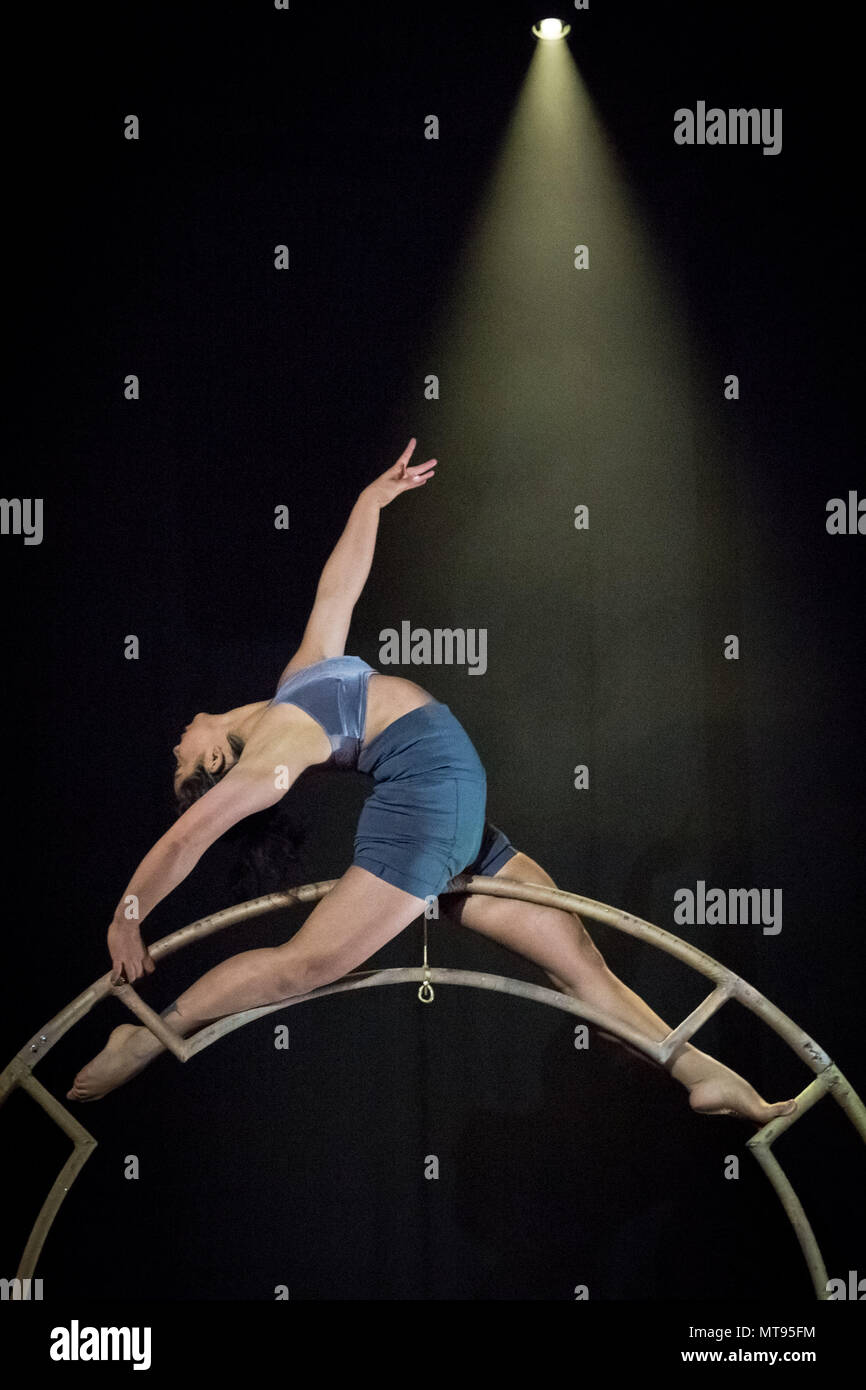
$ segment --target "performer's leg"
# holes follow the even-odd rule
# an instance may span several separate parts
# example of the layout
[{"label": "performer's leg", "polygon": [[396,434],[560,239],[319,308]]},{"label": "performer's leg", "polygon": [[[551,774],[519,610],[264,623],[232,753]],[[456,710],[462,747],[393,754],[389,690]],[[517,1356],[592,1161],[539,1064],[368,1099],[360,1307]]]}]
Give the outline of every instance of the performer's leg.
[{"label": "performer's leg", "polygon": [[[381,880],[362,867],[353,864],[314,909],[298,932],[283,946],[245,951],[215,966],[185,991],[163,1015],[166,1024],[183,1037],[224,1016],[304,994],[342,977],[360,965],[419,916],[426,901]],[[78,1100],[94,1100],[133,1076],[165,1048],[146,1027],[126,1024],[114,1029],[104,1050],[78,1073],[67,1097]]]},{"label": "performer's leg", "polygon": [[[543,967],[557,989],[588,1002],[626,1023],[658,1042],[672,1030],[654,1011],[610,970],[577,914],[561,909],[479,895],[461,895],[449,911],[454,919]],[[768,1105],[741,1076],[693,1046],[687,1043],[666,1066],[672,1076],[689,1090],[691,1107],[705,1113],[737,1113],[762,1124],[793,1109],[793,1100]],[[493,876],[555,887],[553,880],[535,861],[521,853],[512,856]]]}]

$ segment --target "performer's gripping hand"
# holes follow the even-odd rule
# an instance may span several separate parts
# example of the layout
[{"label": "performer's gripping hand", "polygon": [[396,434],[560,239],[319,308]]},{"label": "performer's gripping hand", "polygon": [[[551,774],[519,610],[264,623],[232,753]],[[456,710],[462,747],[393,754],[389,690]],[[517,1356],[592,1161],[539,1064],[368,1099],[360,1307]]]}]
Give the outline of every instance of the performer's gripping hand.
[{"label": "performer's gripping hand", "polygon": [[365,491],[375,497],[380,507],[384,507],[401,493],[417,488],[427,482],[433,475],[437,462],[435,458],[411,467],[408,462],[416,446],[417,440],[413,437],[395,464],[371,484]]},{"label": "performer's gripping hand", "polygon": [[111,984],[132,983],[145,974],[153,973],[156,967],[147,947],[143,941],[137,923],[130,921],[117,922],[113,920],[108,931],[108,945],[112,960],[112,969]]}]

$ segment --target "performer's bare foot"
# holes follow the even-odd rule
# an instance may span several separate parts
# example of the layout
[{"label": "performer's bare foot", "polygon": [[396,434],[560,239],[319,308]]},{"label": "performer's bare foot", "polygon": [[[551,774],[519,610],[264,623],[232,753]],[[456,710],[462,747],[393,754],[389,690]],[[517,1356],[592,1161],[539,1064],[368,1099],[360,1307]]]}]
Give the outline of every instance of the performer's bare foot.
[{"label": "performer's bare foot", "polygon": [[745,1079],[722,1064],[716,1062],[710,1074],[689,1087],[689,1098],[692,1109],[699,1113],[715,1115],[733,1115],[750,1120],[761,1126],[779,1116],[791,1114],[796,1108],[796,1103],[793,1099],[773,1104],[765,1102]]},{"label": "performer's bare foot", "polygon": [[162,1047],[148,1028],[123,1023],[113,1030],[106,1045],[99,1054],[77,1073],[72,1088],[67,1093],[67,1099],[82,1101],[97,1100],[141,1071]]}]

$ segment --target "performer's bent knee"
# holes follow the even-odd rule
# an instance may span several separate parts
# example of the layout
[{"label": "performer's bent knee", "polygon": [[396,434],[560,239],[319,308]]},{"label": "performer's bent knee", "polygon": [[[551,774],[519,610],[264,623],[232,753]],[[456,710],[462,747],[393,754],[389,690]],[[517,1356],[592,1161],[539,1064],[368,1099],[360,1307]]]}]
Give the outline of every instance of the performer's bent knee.
[{"label": "performer's bent knee", "polygon": [[273,1002],[305,993],[316,987],[309,961],[299,954],[285,953],[279,948],[275,948],[273,961],[267,973],[267,984],[273,996]]},{"label": "performer's bent knee", "polygon": [[345,972],[333,957],[304,955],[288,953],[275,963],[271,977],[275,1000],[308,993],[341,977]]}]

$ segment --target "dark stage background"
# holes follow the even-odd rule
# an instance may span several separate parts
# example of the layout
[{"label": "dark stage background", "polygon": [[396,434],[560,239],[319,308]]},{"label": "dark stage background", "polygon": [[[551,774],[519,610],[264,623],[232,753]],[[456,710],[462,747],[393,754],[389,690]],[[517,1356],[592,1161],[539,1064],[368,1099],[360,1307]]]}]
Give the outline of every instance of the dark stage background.
[{"label": "dark stage background", "polygon": [[[268,697],[301,635],[319,572],[359,490],[418,436],[418,458],[441,457],[435,482],[383,513],[377,557],[347,648],[375,665],[384,626],[487,627],[489,671],[407,669],[462,719],[488,768],[490,815],[562,885],[676,930],[744,975],[822,1043],[862,1093],[862,537],[826,534],[825,502],[860,486],[859,239],[853,213],[860,158],[853,53],[782,4],[601,5],[571,15],[573,55],[651,223],[653,252],[683,293],[709,380],[736,370],[744,390],[729,410],[724,454],[696,419],[693,444],[702,558],[680,598],[693,624],[686,642],[653,577],[678,529],[676,493],[637,516],[627,468],[584,489],[585,440],[549,486],[547,452],[508,448],[508,421],[491,421],[492,448],[440,453],[436,403],[422,398],[437,313],[532,56],[535,8],[523,5],[314,7],[149,4],[94,15],[61,7],[33,10],[11,59],[24,75],[7,127],[7,216],[16,237],[6,263],[13,370],[3,495],[46,499],[43,544],[2,536],[7,822],[2,1060],[108,965],[104,930],[136,864],[172,820],[170,747],[191,715]],[[168,1058],[80,1117],[100,1141],[53,1227],[39,1270],[52,1297],[272,1300],[279,1284],[296,1300],[570,1300],[583,1283],[593,1299],[809,1299],[809,1277],[768,1183],[743,1148],[750,1126],[692,1116],[680,1087],[603,1038],[576,1052],[570,1018],[517,1000],[442,988],[429,1008],[407,987],[327,999],[248,1026],[183,1067]],[[862,1145],[829,1099],[799,1123],[779,1151],[807,1204],[833,1276],[863,1264],[863,1216],[848,1209],[862,1176]],[[2,1114],[8,1171],[20,1184],[5,1227],[3,1259],[9,1273],[67,1142],[17,1093]],[[784,151],[681,149],[671,139],[673,110],[701,99],[784,109]],[[289,794],[310,819],[309,880],[338,876],[348,862],[365,779],[313,774]],[[732,1005],[698,1038],[775,1100],[809,1079],[781,1042]],[[785,925],[776,937],[752,927],[674,927],[673,891],[694,883],[782,888]],[[641,944],[599,927],[593,933],[612,966],[666,1018],[680,1019],[706,992],[697,976]],[[228,952],[285,939],[304,918],[295,912],[230,930],[162,964],[143,992],[157,1008]],[[144,925],[150,941],[232,900],[229,851],[218,845]],[[442,920],[430,928],[432,962],[548,982],[532,965]],[[39,1066],[38,1077],[60,1096],[124,1011],[112,1001],[87,1019]],[[421,963],[420,921],[374,958],[384,966]],[[599,524],[580,545],[569,514],[587,499]],[[741,634],[740,662],[721,658],[725,633]],[[428,111],[444,121],[438,143],[420,138]],[[571,769],[590,763],[591,791],[573,790]],[[291,270],[273,270],[273,245],[290,244]],[[140,114],[141,141],[121,138],[126,113]],[[123,400],[126,373],[141,376],[142,400]],[[273,1025],[290,1024],[290,1050],[274,1050]],[[741,1179],[722,1179],[727,1154],[741,1153]],[[140,660],[123,659],[126,634],[140,637]],[[290,507],[290,530],[273,529],[277,504]],[[115,1242],[121,1231],[136,1253],[120,1263]],[[123,1178],[128,1154],[140,1158],[140,1180]],[[439,1156],[439,1181],[424,1179],[427,1154]]]}]

